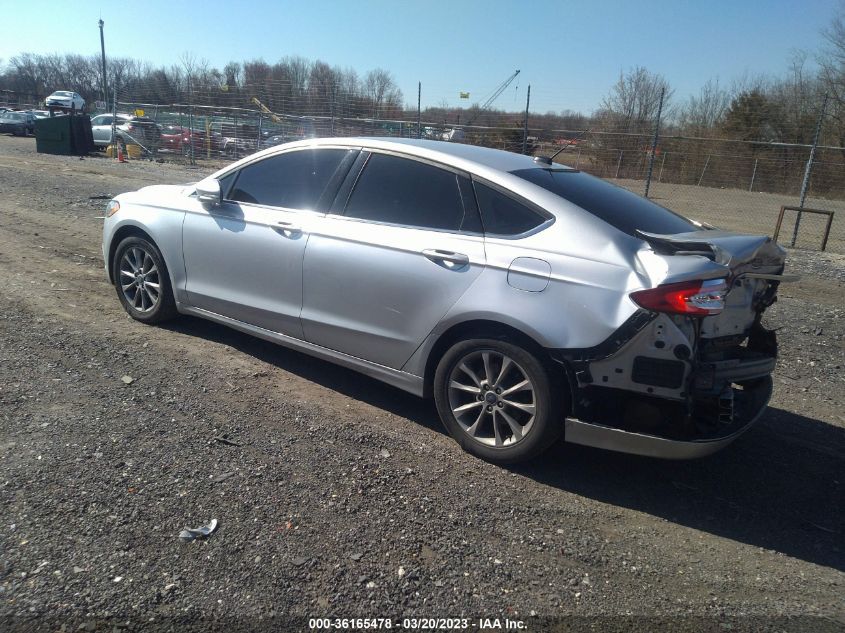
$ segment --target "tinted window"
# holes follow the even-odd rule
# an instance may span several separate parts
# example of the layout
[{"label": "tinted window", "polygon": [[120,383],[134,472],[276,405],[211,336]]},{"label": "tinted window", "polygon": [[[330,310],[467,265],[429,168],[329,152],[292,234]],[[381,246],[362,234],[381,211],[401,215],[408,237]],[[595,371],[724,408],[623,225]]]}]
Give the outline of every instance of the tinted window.
[{"label": "tinted window", "polygon": [[661,234],[673,234],[698,230],[689,220],[647,199],[595,177],[575,170],[554,170],[539,168],[513,171],[513,173],[556,194],[598,217],[623,232],[634,235],[636,230]]},{"label": "tinted window", "polygon": [[229,197],[231,200],[243,202],[299,209],[314,209],[323,191],[348,151],[343,149],[321,149],[290,152],[264,159],[241,169]]},{"label": "tinted window", "polygon": [[515,235],[527,232],[543,223],[546,219],[528,207],[488,186],[476,182],[474,185],[485,233],[501,235]]},{"label": "tinted window", "polygon": [[346,207],[345,215],[368,220],[437,229],[459,230],[463,221],[464,211],[458,187],[458,178],[456,174],[421,162],[380,154],[372,154],[353,191]]}]

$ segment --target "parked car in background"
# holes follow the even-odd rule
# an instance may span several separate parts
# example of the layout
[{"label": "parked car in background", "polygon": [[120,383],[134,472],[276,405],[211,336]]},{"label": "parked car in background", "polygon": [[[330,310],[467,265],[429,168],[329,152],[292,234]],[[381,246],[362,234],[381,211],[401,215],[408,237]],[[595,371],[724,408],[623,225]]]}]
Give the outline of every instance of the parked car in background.
[{"label": "parked car in background", "polygon": [[217,154],[220,150],[220,138],[213,133],[208,138],[203,130],[190,130],[189,128],[176,125],[167,125],[162,127],[160,149],[180,153],[184,155],[189,155],[192,146],[195,155],[200,155],[209,151],[213,154]]},{"label": "parked car in background", "polygon": [[95,145],[104,146],[112,144],[112,124],[115,123],[115,130],[116,142],[123,145],[124,149],[127,145],[134,144],[140,146],[149,153],[154,153],[158,150],[161,139],[161,127],[148,117],[140,117],[128,114],[119,113],[115,115],[109,114],[97,115],[91,119],[93,136]]},{"label": "parked car in background", "polygon": [[45,104],[48,108],[55,107],[66,109],[74,109],[78,111],[82,111],[85,105],[85,101],[77,92],[65,91],[61,90],[53,93],[46,98]]},{"label": "parked car in background", "polygon": [[452,128],[444,131],[441,135],[441,140],[445,141],[460,142],[465,140],[465,133],[463,129],[457,128]]},{"label": "parked car in background", "polygon": [[12,111],[0,112],[0,133],[8,133],[14,135],[27,136],[29,133],[34,131],[34,117],[26,112]]},{"label": "parked car in background", "polygon": [[702,457],[727,445],[759,419],[770,399],[777,352],[776,334],[761,324],[762,313],[774,302],[785,264],[785,251],[768,237],[711,230],[631,192],[550,160],[457,143],[408,139],[328,138],[292,143],[258,152],[191,186],[153,186],[115,197],[107,207],[102,247],[108,275],[126,312],[136,320],[156,324],[180,313],[198,316],[354,369],[419,396],[433,396],[443,425],[464,449],[490,461],[505,463],[531,459],[558,439],[625,452],[668,458]]}]

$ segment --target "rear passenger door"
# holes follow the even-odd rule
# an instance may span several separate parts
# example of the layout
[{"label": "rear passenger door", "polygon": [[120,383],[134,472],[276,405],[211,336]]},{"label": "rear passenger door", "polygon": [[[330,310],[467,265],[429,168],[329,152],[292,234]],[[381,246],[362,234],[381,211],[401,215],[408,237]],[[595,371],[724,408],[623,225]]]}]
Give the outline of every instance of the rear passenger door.
[{"label": "rear passenger door", "polygon": [[311,233],[304,257],[302,322],[305,338],[309,342],[399,370],[445,314],[475,280],[485,264],[484,241],[468,175],[437,164],[392,154],[363,152],[358,162],[366,162],[361,172],[353,167],[330,212]]}]

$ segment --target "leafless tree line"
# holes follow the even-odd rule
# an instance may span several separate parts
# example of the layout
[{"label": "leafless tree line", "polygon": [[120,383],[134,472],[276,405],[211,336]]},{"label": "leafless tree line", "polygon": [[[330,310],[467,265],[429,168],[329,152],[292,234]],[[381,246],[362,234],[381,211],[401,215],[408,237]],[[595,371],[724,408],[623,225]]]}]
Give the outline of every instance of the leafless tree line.
[{"label": "leafless tree line", "polygon": [[202,105],[224,107],[252,107],[251,98],[257,98],[274,112],[300,115],[396,118],[402,114],[402,94],[390,72],[383,69],[372,69],[362,77],[353,69],[331,66],[319,60],[313,62],[298,56],[286,57],[273,64],[260,60],[227,63],[221,70],[188,53],[181,55],[179,63],[168,67],[157,67],[129,58],[111,58],[107,60],[108,96],[102,95],[101,64],[99,56],[91,55],[21,53],[0,66],[0,89],[16,94],[22,103],[38,103],[56,89],[77,91],[90,103],[100,100],[111,102],[115,90],[118,99],[141,103]]},{"label": "leafless tree line", "polygon": [[[622,71],[595,112],[588,114],[569,111],[530,113],[528,125],[532,135],[551,141],[567,140],[578,131],[612,132],[631,137],[619,149],[641,148],[654,128],[660,97],[663,93],[662,138],[678,136],[766,143],[810,144],[825,93],[830,96],[821,136],[822,144],[845,147],[845,0],[823,34],[826,44],[814,54],[797,52],[782,75],[775,77],[745,75],[726,85],[715,79],[708,80],[696,94],[680,101],[666,77],[639,66]],[[374,69],[361,76],[355,70],[291,55],[271,64],[263,60],[230,62],[220,69],[186,52],[170,67],[157,67],[129,58],[110,58],[107,63],[109,92],[116,88],[119,99],[136,103],[189,104],[222,107],[252,107],[251,98],[257,98],[273,112],[303,116],[416,120],[416,104],[403,106],[403,96],[389,70]],[[102,99],[99,56],[22,53],[0,64],[0,89],[36,103],[55,89],[76,90],[90,102]],[[422,120],[452,127],[472,121],[475,126],[502,129],[500,136],[508,136],[523,124],[524,113],[443,106],[429,107],[422,114]],[[495,144],[496,132],[488,130],[476,134]]]}]

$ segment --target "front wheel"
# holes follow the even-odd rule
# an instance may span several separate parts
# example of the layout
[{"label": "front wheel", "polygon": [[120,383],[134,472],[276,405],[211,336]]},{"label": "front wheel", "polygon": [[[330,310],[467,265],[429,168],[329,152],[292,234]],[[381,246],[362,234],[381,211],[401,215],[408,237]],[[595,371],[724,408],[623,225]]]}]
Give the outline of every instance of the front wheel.
[{"label": "front wheel", "polygon": [[556,441],[563,431],[563,393],[553,385],[546,368],[533,354],[518,346],[504,341],[489,339],[477,339],[458,342],[442,358],[435,373],[434,392],[438,412],[449,433],[465,450],[486,460],[501,464],[523,461],[540,454]]},{"label": "front wheel", "polygon": [[116,251],[113,265],[115,289],[124,308],[132,318],[145,323],[154,324],[173,318],[177,312],[167,269],[161,254],[154,244],[140,237],[130,237],[122,240]]}]

